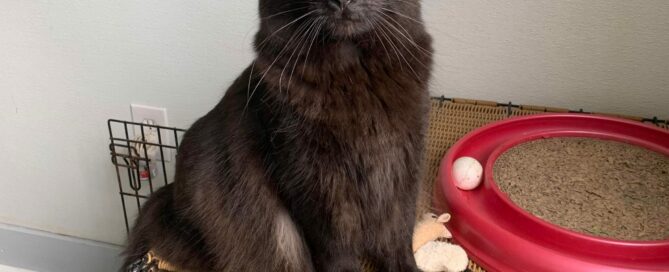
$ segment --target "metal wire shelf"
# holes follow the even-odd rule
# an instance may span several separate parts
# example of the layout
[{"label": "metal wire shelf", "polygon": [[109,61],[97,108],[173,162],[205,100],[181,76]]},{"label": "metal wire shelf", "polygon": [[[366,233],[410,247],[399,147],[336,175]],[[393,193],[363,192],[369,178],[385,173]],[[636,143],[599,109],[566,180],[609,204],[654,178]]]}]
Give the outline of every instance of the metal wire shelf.
[{"label": "metal wire shelf", "polygon": [[176,128],[113,119],[109,119],[108,126],[110,141],[109,148],[112,164],[114,165],[123,209],[126,231],[129,232],[131,219],[137,214],[145,200],[156,190],[170,183],[174,167],[174,156],[179,147],[179,143],[185,130]]}]

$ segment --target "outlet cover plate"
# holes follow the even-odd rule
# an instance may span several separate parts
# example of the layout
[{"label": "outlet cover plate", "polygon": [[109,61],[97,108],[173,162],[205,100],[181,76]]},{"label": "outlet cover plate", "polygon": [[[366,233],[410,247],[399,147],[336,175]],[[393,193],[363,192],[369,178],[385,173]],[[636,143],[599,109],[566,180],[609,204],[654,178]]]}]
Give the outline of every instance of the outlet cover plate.
[{"label": "outlet cover plate", "polygon": [[[167,109],[158,107],[135,104],[131,104],[131,109],[132,121],[136,123],[142,123],[145,121],[151,121],[155,125],[160,126],[169,127],[167,116]],[[161,130],[161,140],[164,145],[174,145],[174,141],[173,136],[165,130]],[[171,149],[163,149],[164,155],[164,161],[168,162],[172,160],[172,154]],[[141,133],[140,126],[133,125],[133,131],[134,137],[140,137]],[[144,131],[146,136],[149,132],[149,129],[145,127]]]}]

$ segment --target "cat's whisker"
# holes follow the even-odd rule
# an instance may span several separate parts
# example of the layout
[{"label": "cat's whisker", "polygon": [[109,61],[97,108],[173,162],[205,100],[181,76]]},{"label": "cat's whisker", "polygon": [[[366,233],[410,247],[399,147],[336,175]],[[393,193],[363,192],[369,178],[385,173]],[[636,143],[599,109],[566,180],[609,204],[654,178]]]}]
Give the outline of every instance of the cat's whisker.
[{"label": "cat's whisker", "polygon": [[[316,29],[317,27],[317,22],[319,22],[319,20],[315,19],[313,19],[310,25],[310,26],[305,32],[304,38],[302,43],[301,43],[299,51],[297,56],[292,67],[288,82],[287,87],[290,88],[295,70],[299,61],[301,56],[303,55],[303,51],[308,44],[311,39],[311,37]],[[288,66],[290,63],[290,59],[287,64]]]},{"label": "cat's whisker", "polygon": [[275,13],[276,14],[268,15],[269,16],[259,18],[260,21],[269,19],[282,15],[292,12],[301,10],[309,8],[307,7],[298,7],[300,8],[296,8]]},{"label": "cat's whisker", "polygon": [[[413,39],[408,36],[412,35],[404,28],[403,28],[407,35],[406,35],[399,29],[390,21],[383,17],[377,17],[380,21],[380,26],[387,30],[392,36],[394,38],[410,53],[412,52],[406,46],[403,40],[407,41],[417,49],[422,49],[428,52],[428,51],[416,44],[416,43]],[[389,16],[385,14],[381,13],[383,16]],[[430,53],[425,55],[430,56]],[[400,37],[403,38],[405,39],[400,39]]]},{"label": "cat's whisker", "polygon": [[[262,41],[257,47],[257,51],[262,51],[266,42],[274,35],[284,29],[295,23],[305,17],[309,15],[314,13],[316,11],[312,11],[312,12],[306,14],[288,23],[271,34]],[[251,66],[248,83],[247,86],[247,95],[249,102],[253,94],[249,91],[251,90],[251,83],[253,78],[255,65],[256,65],[256,60],[254,60]],[[257,84],[253,91],[254,93],[256,88],[257,90],[258,85]],[[275,14],[273,15],[278,15],[279,13]],[[248,103],[247,101],[247,105],[248,107]],[[264,74],[263,77],[264,79]]]},{"label": "cat's whisker", "polygon": [[247,92],[247,97],[251,97],[250,96],[251,85],[254,73],[254,70],[257,60],[258,59],[254,59],[251,65],[249,74],[248,79],[247,87],[246,94]]},{"label": "cat's whisker", "polygon": [[[292,53],[289,58],[284,65],[280,75],[279,82],[279,91],[280,93],[283,85],[282,81],[284,73],[286,69],[290,65],[291,61],[299,49],[300,53],[302,51],[301,47],[304,47],[304,42],[307,37],[307,35],[311,30],[314,24],[314,18],[308,23],[302,24],[295,33],[300,33],[295,45]],[[290,80],[286,87],[286,88],[290,88]],[[299,59],[299,53],[298,56],[296,59]],[[292,78],[292,73],[291,76]]]},{"label": "cat's whisker", "polygon": [[[383,7],[380,8],[380,9],[396,15],[403,18],[413,22],[421,26],[422,27],[427,28],[427,27],[426,23],[422,21],[410,16],[396,10],[391,9]],[[439,28],[431,28],[431,32],[435,32],[439,34],[440,35],[449,37],[451,40],[456,41],[461,43],[465,43],[467,42],[458,37],[453,35],[450,33],[441,31]]]},{"label": "cat's whisker", "polygon": [[416,3],[409,2],[404,0],[397,0],[397,2],[401,2],[400,3],[412,5],[412,6],[417,8],[421,8],[421,5]]},{"label": "cat's whisker", "polygon": [[325,25],[325,21],[321,18],[318,27],[314,33],[314,37],[312,39],[306,54],[304,62],[302,69],[303,76],[306,71],[307,64],[310,53],[315,42],[324,25]]},{"label": "cat's whisker", "polygon": [[262,42],[258,43],[257,48],[258,46],[258,51],[261,51],[265,44],[267,42],[275,35],[281,31],[285,29],[303,19],[306,17],[311,15],[318,11],[314,10],[313,10],[299,17],[279,28],[266,37]]},{"label": "cat's whisker", "polygon": [[[396,44],[398,42],[402,45],[407,52],[411,52],[408,49],[401,40],[397,39],[397,34],[395,33],[385,25],[384,21],[380,21],[381,23],[377,26],[380,26],[379,30],[385,35],[391,44],[391,45],[394,49],[397,55],[401,57],[404,62],[407,66],[412,72],[414,76],[418,79],[420,78],[418,74],[410,63],[403,54],[399,53],[401,51],[397,45]],[[396,42],[395,44],[391,41],[395,40]],[[376,18],[383,19],[382,17],[378,17]],[[400,67],[402,67],[401,64]]]},{"label": "cat's whisker", "polygon": [[379,27],[378,29],[380,33],[385,39],[389,44],[389,46],[393,49],[394,53],[397,58],[400,69],[403,70],[402,60],[401,60],[399,51],[398,49],[384,30],[380,26],[382,25],[381,24],[377,24]]},{"label": "cat's whisker", "polygon": [[418,20],[410,16],[404,14],[398,11],[397,11],[383,7],[381,7],[381,9],[388,12],[393,13],[399,16],[409,20],[422,26],[425,26],[424,22]]},{"label": "cat's whisker", "polygon": [[[397,38],[398,34],[403,37],[408,41],[415,44],[415,42],[406,36],[405,36],[395,27],[388,21],[383,18],[381,18],[385,23],[383,26],[389,31]],[[428,69],[430,68],[429,66],[422,62],[420,58],[413,54],[411,49],[407,47],[405,43],[400,39],[398,39],[400,44],[406,51],[409,54],[420,64],[424,67]],[[426,54],[426,56],[430,56],[431,55]]]},{"label": "cat's whisker", "polygon": [[[248,95],[246,104],[244,108],[243,113],[245,113],[251,101],[253,96],[271,69],[283,55],[286,50],[298,33],[299,32],[295,32],[277,55],[269,66],[263,73],[261,77],[251,93]],[[284,29],[311,14],[316,11],[312,11],[301,16],[289,23],[284,26],[278,30]]]},{"label": "cat's whisker", "polygon": [[[410,32],[396,19],[389,15],[384,13],[380,13],[384,16],[392,21],[383,20],[390,26],[394,29],[414,47],[418,50],[418,52],[428,58],[432,58],[434,56],[439,54],[432,51],[428,50],[417,44],[415,40],[411,38],[412,36]],[[411,50],[407,50],[409,54],[424,67],[428,69],[438,69],[444,71],[448,71],[439,63],[432,63],[430,68],[424,63],[413,54]],[[439,82],[440,81],[431,81],[431,84],[437,84],[439,88],[443,88]]]},{"label": "cat's whisker", "polygon": [[400,23],[394,18],[391,16],[384,13],[381,13],[381,15],[390,20],[392,20],[388,22],[388,25],[392,26],[393,28],[397,30],[397,32],[413,45],[415,48],[419,50],[427,56],[432,56],[433,53],[429,50],[428,50],[417,44],[415,40],[411,38],[410,39],[411,35],[410,32]]},{"label": "cat's whisker", "polygon": [[388,59],[389,63],[392,63],[392,59],[391,55],[386,46],[385,43],[378,33],[377,29],[376,31],[377,25],[374,21],[370,19],[366,19],[367,22],[371,25],[372,25],[372,33],[377,37],[378,41],[384,49],[385,54]]}]

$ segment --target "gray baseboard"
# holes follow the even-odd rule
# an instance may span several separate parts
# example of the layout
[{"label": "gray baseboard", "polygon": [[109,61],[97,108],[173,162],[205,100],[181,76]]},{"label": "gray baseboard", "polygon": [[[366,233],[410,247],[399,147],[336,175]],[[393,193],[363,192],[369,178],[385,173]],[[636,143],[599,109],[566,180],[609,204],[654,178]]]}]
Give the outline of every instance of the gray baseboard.
[{"label": "gray baseboard", "polygon": [[122,250],[119,246],[70,237],[8,225],[0,224],[0,265],[15,267],[41,272],[118,272],[122,261],[119,255]]}]

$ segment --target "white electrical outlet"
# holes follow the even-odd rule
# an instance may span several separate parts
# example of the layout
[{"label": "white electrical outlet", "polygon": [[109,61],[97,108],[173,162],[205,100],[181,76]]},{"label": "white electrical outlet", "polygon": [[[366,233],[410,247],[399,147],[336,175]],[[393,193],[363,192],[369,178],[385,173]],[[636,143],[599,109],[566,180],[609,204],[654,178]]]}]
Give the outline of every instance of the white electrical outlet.
[{"label": "white electrical outlet", "polygon": [[[131,104],[131,113],[133,122],[138,123],[150,124],[159,126],[168,127],[167,110],[164,108],[150,106]],[[174,146],[174,141],[173,136],[166,130],[161,130],[160,139],[163,145],[167,145]],[[171,161],[172,157],[171,149],[163,148],[164,161]],[[134,137],[141,137],[141,133],[140,126],[135,125],[133,128]],[[145,127],[144,132],[146,141],[154,141],[158,143],[157,139],[155,140],[149,140],[148,134],[152,133],[151,128]],[[158,152],[155,159],[160,159],[160,153]],[[155,129],[153,133],[158,133]]]}]

